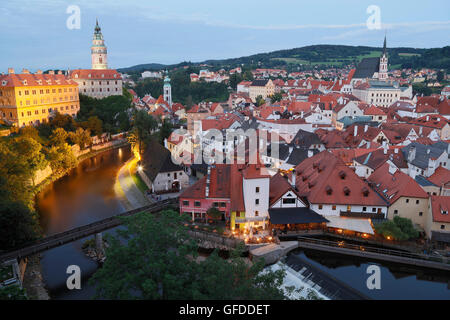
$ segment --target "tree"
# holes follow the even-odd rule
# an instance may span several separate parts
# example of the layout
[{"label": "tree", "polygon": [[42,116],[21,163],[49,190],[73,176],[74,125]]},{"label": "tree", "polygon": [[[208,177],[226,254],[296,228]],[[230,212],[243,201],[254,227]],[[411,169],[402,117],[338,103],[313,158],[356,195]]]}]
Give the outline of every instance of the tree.
[{"label": "tree", "polygon": [[265,99],[262,99],[264,98],[260,95],[258,95],[255,100],[256,100],[256,104],[258,107],[264,104],[265,103]]},{"label": "tree", "polygon": [[269,97],[271,99],[271,103],[274,104],[276,102],[277,102],[281,101],[282,97],[282,94],[278,92],[279,93],[274,93],[273,95]]},{"label": "tree", "polygon": [[212,207],[207,210],[207,214],[210,218],[215,219],[220,219],[222,216],[222,212],[220,212],[216,207]]},{"label": "tree", "polygon": [[103,131],[103,122],[96,116],[92,116],[88,118],[87,123],[87,128],[84,129],[89,129],[92,133],[98,137],[100,137]]},{"label": "tree", "polygon": [[69,115],[65,115],[61,114],[57,111],[54,117],[51,121],[51,126],[54,128],[62,128],[66,131],[71,131],[75,130],[75,122],[73,118]]},{"label": "tree", "polygon": [[395,216],[393,220],[394,222],[403,233],[410,239],[419,237],[419,232],[415,229],[411,219]]},{"label": "tree", "polygon": [[142,153],[144,148],[144,144],[145,140],[149,138],[151,133],[157,126],[157,122],[153,117],[143,110],[140,110],[134,113],[133,126],[131,131],[129,135],[129,140],[135,153],[140,156]]},{"label": "tree", "polygon": [[204,261],[197,261],[197,246],[195,241],[189,236],[184,217],[172,210],[166,210],[156,214],[143,213],[123,218],[126,229],[118,231],[119,237],[110,236],[108,240],[109,246],[106,250],[107,258],[102,268],[98,270],[90,280],[97,288],[97,298],[116,299],[238,299],[280,299],[285,298],[280,286],[284,272],[261,272],[264,266],[263,261],[257,262],[250,266],[237,252],[233,253],[231,258],[227,260],[220,258],[216,252]]},{"label": "tree", "polygon": [[10,285],[12,286],[8,286],[0,288],[0,300],[28,300],[27,296],[26,295],[25,289],[21,288],[20,287],[15,285]]},{"label": "tree", "polygon": [[41,143],[42,141],[43,140],[39,137],[39,133],[38,129],[33,126],[29,125],[31,126],[27,126],[20,128],[19,133],[22,137],[27,137],[35,140],[36,141]]},{"label": "tree", "polygon": [[36,171],[44,169],[48,165],[43,152],[42,154],[42,145],[32,138],[20,136],[16,138],[11,141],[11,148],[17,153],[18,157],[22,157],[25,163],[24,171],[28,179],[32,179],[34,185],[34,178]]},{"label": "tree", "polygon": [[37,216],[26,206],[22,202],[6,201],[0,201],[0,230],[2,230],[2,235],[0,238],[0,251],[5,250],[9,250],[34,240],[39,236],[41,230],[40,229]]},{"label": "tree", "polygon": [[50,141],[51,145],[55,146],[59,146],[64,144],[69,136],[68,137],[68,133],[62,128],[61,127],[57,127],[57,128],[53,130],[51,135],[50,137]]},{"label": "tree", "polygon": [[411,220],[409,219],[396,216],[393,220],[388,220],[374,226],[377,233],[386,237],[390,237],[396,240],[406,240],[416,238],[419,236],[419,233],[414,227]]},{"label": "tree", "polygon": [[47,157],[50,162],[50,166],[53,172],[59,174],[65,172],[70,169],[75,167],[77,164],[77,159],[73,153],[72,148],[66,143],[50,147]]},{"label": "tree", "polygon": [[0,140],[0,202],[11,200],[12,201],[22,201],[23,203],[31,208],[33,204],[33,195],[29,184],[30,174],[26,155],[20,154],[8,143],[4,140]]},{"label": "tree", "polygon": [[160,143],[163,143],[165,139],[166,139],[169,137],[173,130],[173,126],[169,120],[165,119],[164,119],[161,127],[159,133],[159,137]]},{"label": "tree", "polygon": [[84,150],[85,146],[89,146],[92,144],[92,140],[89,129],[85,130],[83,128],[79,128],[74,132],[70,132],[69,135],[70,140],[76,144],[80,147],[80,150]]},{"label": "tree", "polygon": [[440,69],[437,73],[437,80],[438,82],[442,82],[444,79],[444,72],[441,70]]}]

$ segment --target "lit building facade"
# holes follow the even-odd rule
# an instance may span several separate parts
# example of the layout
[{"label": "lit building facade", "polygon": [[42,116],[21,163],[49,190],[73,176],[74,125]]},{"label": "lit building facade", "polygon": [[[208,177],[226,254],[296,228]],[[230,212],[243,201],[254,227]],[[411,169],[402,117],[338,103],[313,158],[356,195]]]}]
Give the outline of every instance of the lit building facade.
[{"label": "lit building facade", "polygon": [[7,122],[16,126],[20,127],[28,125],[38,125],[46,122],[54,116],[56,112],[70,115],[74,117],[80,109],[78,86],[76,82],[67,78],[60,72],[56,75],[52,70],[48,74],[44,74],[40,71],[34,74],[30,74],[28,70],[24,69],[21,74],[15,74],[14,69],[10,68],[7,75],[0,75],[0,117]]}]

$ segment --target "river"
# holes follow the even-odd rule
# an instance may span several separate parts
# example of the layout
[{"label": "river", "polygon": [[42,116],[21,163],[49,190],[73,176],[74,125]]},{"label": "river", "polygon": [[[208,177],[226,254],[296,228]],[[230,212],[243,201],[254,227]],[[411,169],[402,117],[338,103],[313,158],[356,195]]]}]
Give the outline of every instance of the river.
[{"label": "river", "polygon": [[[111,150],[81,162],[71,173],[46,187],[37,197],[37,207],[40,214],[42,227],[47,235],[65,231],[76,227],[112,216],[125,210],[116,196],[114,190],[116,175],[121,166],[131,157],[130,147],[124,147],[119,149]],[[290,253],[286,259],[278,265],[290,266],[293,271],[300,262],[306,263],[340,281],[345,285],[353,288],[370,298],[377,299],[450,299],[450,291],[447,283],[450,279],[450,275],[428,275],[422,270],[400,270],[397,266],[384,263],[377,263],[381,270],[381,290],[368,290],[365,282],[369,276],[366,272],[368,266],[373,263],[355,258],[349,258],[310,251],[306,252],[298,250]],[[92,299],[96,289],[89,285],[87,280],[98,268],[98,264],[86,257],[80,248],[85,239],[83,239],[42,253],[41,263],[44,279],[52,299]],[[67,290],[66,285],[67,276],[66,270],[69,265],[77,265],[82,269],[82,290]],[[304,281],[291,276],[296,273],[290,273],[289,283],[305,287]]]},{"label": "river", "polygon": [[[129,146],[108,151],[83,161],[67,175],[46,187],[37,197],[37,209],[40,214],[42,227],[46,235],[58,233],[121,213],[125,210],[116,196],[114,190],[116,175],[120,168],[131,156],[131,152]],[[97,263],[85,256],[81,249],[82,243],[87,239],[82,239],[47,251],[42,254],[41,265],[44,279],[52,299],[89,299],[95,294],[95,289],[87,283],[87,279],[94,273],[98,267]],[[77,265],[81,268],[82,280],[82,290],[67,290],[66,285],[67,276],[66,271],[69,265]]]}]

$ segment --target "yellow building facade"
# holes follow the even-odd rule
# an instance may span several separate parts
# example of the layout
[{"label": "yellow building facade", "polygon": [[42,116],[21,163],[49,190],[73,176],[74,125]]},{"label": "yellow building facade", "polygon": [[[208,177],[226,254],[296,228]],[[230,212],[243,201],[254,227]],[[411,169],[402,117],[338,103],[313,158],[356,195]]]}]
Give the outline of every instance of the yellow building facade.
[{"label": "yellow building facade", "polygon": [[15,74],[13,69],[9,69],[7,75],[0,75],[0,117],[8,123],[20,127],[48,122],[57,112],[75,117],[80,108],[78,89],[77,83],[72,80],[67,78],[61,73],[56,74],[52,71],[48,74],[44,74],[39,71],[33,75],[24,69],[21,74]]}]

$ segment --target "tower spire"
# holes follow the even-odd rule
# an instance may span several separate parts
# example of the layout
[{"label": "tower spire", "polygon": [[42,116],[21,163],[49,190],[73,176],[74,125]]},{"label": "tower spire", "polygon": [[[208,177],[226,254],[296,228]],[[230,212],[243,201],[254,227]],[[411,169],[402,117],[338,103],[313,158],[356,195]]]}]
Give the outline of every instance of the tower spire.
[{"label": "tower spire", "polygon": [[383,54],[386,55],[386,31],[385,33],[384,41],[383,48]]}]

